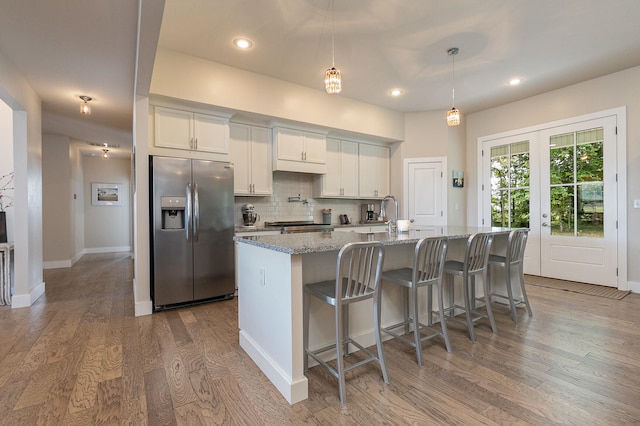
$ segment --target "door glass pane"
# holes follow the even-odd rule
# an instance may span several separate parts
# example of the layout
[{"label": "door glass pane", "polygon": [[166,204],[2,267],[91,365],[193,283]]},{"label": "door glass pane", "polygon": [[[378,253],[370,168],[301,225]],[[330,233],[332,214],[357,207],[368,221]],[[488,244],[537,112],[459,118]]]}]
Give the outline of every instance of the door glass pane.
[{"label": "door glass pane", "polygon": [[491,225],[498,227],[529,227],[529,192],[530,170],[529,141],[523,141],[510,144],[498,146],[491,148],[491,193],[492,197],[491,214]]},{"label": "door glass pane", "polygon": [[565,184],[574,182],[574,133],[561,135],[551,137],[550,144],[550,180],[551,184]]},{"label": "door glass pane", "polygon": [[551,227],[551,235],[604,238],[603,160],[603,128],[595,128],[572,133],[557,135],[550,138]]},{"label": "door glass pane", "polygon": [[593,184],[585,184],[577,186],[578,192],[578,219],[577,228],[578,236],[593,237],[604,238],[604,184],[601,182]]},{"label": "door glass pane", "polygon": [[511,227],[529,227],[529,206],[530,194],[529,189],[516,189],[511,192],[511,221],[509,225]]},{"label": "door glass pane", "polygon": [[551,215],[551,235],[568,236],[574,236],[574,185],[553,186],[550,191]]}]

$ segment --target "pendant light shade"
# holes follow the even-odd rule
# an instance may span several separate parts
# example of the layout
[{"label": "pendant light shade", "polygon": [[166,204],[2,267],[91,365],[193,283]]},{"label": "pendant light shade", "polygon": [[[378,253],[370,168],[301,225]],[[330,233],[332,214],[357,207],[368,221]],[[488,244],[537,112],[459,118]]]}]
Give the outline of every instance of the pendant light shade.
[{"label": "pendant light shade", "polygon": [[332,66],[332,67],[326,70],[325,77],[325,89],[328,94],[336,94],[341,92],[341,75],[339,70]]},{"label": "pendant light shade", "polygon": [[331,31],[332,43],[332,67],[327,69],[325,73],[325,89],[328,94],[337,94],[341,92],[341,75],[340,70],[335,68],[335,53],[334,30],[334,4],[333,0],[331,0],[332,27]]},{"label": "pendant light shade", "polygon": [[460,112],[455,106],[455,57],[459,52],[459,48],[454,47],[447,51],[448,55],[452,57],[452,109],[447,112],[447,122],[448,126],[456,126],[460,124]]}]

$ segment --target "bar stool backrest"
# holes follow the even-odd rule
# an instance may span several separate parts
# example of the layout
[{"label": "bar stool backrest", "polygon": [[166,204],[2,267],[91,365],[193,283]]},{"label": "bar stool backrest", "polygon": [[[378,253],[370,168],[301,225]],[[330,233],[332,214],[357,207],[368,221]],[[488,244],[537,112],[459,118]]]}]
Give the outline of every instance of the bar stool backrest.
[{"label": "bar stool backrest", "polygon": [[506,254],[506,263],[509,265],[516,264],[523,261],[526,246],[528,235],[528,231],[523,229],[518,229],[510,232],[508,239],[508,250]]},{"label": "bar stool backrest", "polygon": [[413,271],[413,282],[415,286],[418,283],[442,278],[444,270],[444,262],[447,250],[447,237],[441,237],[435,238],[431,237],[427,237],[419,240],[415,247]]},{"label": "bar stool backrest", "polygon": [[379,287],[384,256],[383,246],[380,242],[374,241],[372,242],[364,242],[350,243],[342,247],[338,254],[337,262],[336,289],[336,300],[345,303],[350,303],[372,297]]},{"label": "bar stool backrest", "polygon": [[492,234],[478,233],[470,236],[467,242],[465,254],[464,267],[467,271],[467,273],[472,273],[480,271],[486,268],[487,266],[490,249],[493,237]]}]

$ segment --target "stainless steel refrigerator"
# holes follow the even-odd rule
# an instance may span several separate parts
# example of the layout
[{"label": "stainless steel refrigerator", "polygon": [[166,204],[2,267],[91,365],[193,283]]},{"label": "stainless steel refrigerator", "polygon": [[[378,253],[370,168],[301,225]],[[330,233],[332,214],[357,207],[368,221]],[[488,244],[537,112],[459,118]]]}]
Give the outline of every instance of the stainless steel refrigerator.
[{"label": "stainless steel refrigerator", "polygon": [[151,261],[152,299],[156,310],[210,300],[232,298],[235,290],[234,224],[233,164],[223,162],[152,156],[150,160],[150,173],[151,235],[152,257]]}]

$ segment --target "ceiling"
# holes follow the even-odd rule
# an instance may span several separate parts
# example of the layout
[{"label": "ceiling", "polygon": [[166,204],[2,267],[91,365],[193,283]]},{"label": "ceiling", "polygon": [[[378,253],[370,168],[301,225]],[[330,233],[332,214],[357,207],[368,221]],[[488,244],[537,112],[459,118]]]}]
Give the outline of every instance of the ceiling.
[{"label": "ceiling", "polygon": [[[323,73],[331,64],[331,31],[333,22],[335,41],[335,64],[343,74],[343,90],[339,95],[403,112],[451,109],[453,63],[446,50],[455,46],[461,50],[455,58],[455,105],[467,114],[640,65],[640,3],[636,0],[539,0],[535,1],[503,0],[335,0],[332,14],[329,0],[166,0],[158,44],[163,47],[323,91]],[[0,52],[7,57],[42,99],[43,130],[95,143],[130,144],[135,76],[138,2],[127,0],[92,1],[80,0],[0,0]],[[231,43],[238,35],[250,38],[255,44],[250,51],[239,51]],[[93,96],[91,117],[79,115],[80,95]],[[146,7],[155,9],[160,20],[162,0],[142,0]],[[392,87],[404,90],[404,96],[393,98],[387,94]],[[520,86],[510,87],[506,82],[515,76],[522,79]],[[148,26],[157,33],[157,23],[142,21],[142,32]],[[149,58],[145,59],[149,68],[153,58]]]}]

